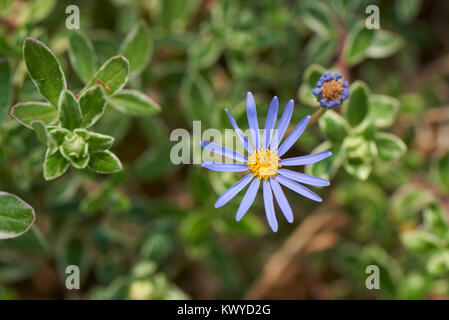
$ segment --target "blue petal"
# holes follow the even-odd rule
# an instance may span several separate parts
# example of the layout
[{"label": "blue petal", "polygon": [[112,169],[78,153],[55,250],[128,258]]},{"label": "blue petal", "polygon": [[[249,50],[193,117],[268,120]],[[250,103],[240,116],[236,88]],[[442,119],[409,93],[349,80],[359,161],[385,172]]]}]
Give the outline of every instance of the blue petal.
[{"label": "blue petal", "polygon": [[260,145],[259,128],[258,123],[256,106],[253,95],[249,91],[247,94],[247,116],[253,143],[254,143],[256,149],[259,149]]},{"label": "blue petal", "polygon": [[232,116],[229,110],[226,108],[227,113],[231,123],[236,133],[245,149],[251,154],[255,151],[254,150],[252,146],[247,139],[243,134],[243,132],[239,129],[235,120]]},{"label": "blue petal", "polygon": [[292,132],[286,139],[283,143],[279,148],[278,152],[278,156],[280,157],[288,151],[291,147],[300,137],[304,131],[310,118],[310,116],[306,116],[301,120]]},{"label": "blue petal", "polygon": [[247,171],[248,169],[247,165],[241,164],[218,163],[217,162],[209,161],[206,161],[202,162],[202,167],[206,168],[213,171],[222,172],[240,172]]},{"label": "blue petal", "polygon": [[226,204],[228,202],[244,188],[250,183],[253,178],[253,174],[249,174],[243,178],[228,189],[218,198],[215,204],[215,208],[219,208]]},{"label": "blue petal", "polygon": [[278,228],[278,224],[276,219],[274,206],[273,197],[270,184],[268,180],[264,180],[263,183],[263,195],[265,211],[267,220],[269,225],[273,232],[277,232]]},{"label": "blue petal", "polygon": [[277,175],[279,176],[274,177],[275,180],[283,185],[296,192],[302,195],[303,196],[315,201],[320,202],[322,201],[322,199],[312,191],[296,182],[295,182],[288,178],[283,177],[282,175]]},{"label": "blue petal", "polygon": [[298,182],[314,186],[328,186],[330,185],[329,181],[328,181],[324,179],[312,176],[286,169],[279,169],[278,172],[283,176]]},{"label": "blue petal", "polygon": [[236,221],[240,221],[249,209],[253,203],[260,185],[260,179],[257,178],[252,181],[237,211],[236,216]]},{"label": "blue petal", "polygon": [[278,147],[287,129],[291,119],[293,111],[294,105],[294,101],[290,99],[286,106],[278,124],[277,131],[275,134],[274,139],[272,140],[270,149],[275,151]]},{"label": "blue petal", "polygon": [[201,146],[206,149],[210,151],[219,155],[221,155],[234,160],[242,162],[246,162],[248,161],[247,157],[242,154],[238,152],[228,148],[209,141],[201,141]]},{"label": "blue petal", "polygon": [[276,122],[278,110],[278,98],[275,96],[272,100],[270,104],[266,121],[265,126],[265,133],[263,143],[264,150],[268,148],[270,144],[273,130]]},{"label": "blue petal", "polygon": [[320,161],[332,155],[333,154],[329,151],[324,151],[326,152],[322,152],[305,156],[296,157],[283,159],[279,162],[283,166],[298,166],[312,164]]},{"label": "blue petal", "polygon": [[289,223],[292,223],[294,219],[292,210],[284,193],[281,187],[277,181],[273,179],[270,179],[271,186],[276,199],[285,217]]}]

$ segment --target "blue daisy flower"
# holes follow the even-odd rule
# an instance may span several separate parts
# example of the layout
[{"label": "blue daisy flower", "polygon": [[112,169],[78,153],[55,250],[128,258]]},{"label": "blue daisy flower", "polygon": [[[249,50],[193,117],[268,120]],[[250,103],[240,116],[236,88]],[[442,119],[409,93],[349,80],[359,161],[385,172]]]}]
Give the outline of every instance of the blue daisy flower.
[{"label": "blue daisy flower", "polygon": [[348,81],[340,82],[342,75],[338,72],[333,75],[329,72],[327,72],[321,76],[312,92],[317,98],[321,106],[327,108],[333,108],[338,106],[343,103],[344,100],[348,99],[350,95],[349,90],[349,85]]},{"label": "blue daisy flower", "polygon": [[222,207],[247,186],[249,186],[236,213],[236,220],[240,221],[252,205],[262,183],[263,198],[266,216],[269,225],[275,233],[278,229],[278,225],[275,213],[273,195],[286,219],[289,223],[293,222],[293,212],[282,189],[281,185],[290,189],[314,201],[321,202],[322,198],[301,184],[316,186],[328,186],[329,182],[324,179],[282,168],[292,166],[300,166],[315,163],[330,156],[332,152],[323,152],[304,156],[281,159],[284,154],[289,150],[300,137],[304,131],[311,116],[304,117],[282,143],[281,142],[292,117],[294,103],[291,99],[287,104],[277,126],[276,130],[274,130],[278,112],[278,98],[274,97],[270,104],[265,125],[265,132],[261,137],[259,133],[259,127],[255,102],[252,94],[247,92],[247,115],[253,144],[249,142],[237,125],[230,112],[226,109],[232,125],[239,139],[248,153],[248,157],[233,150],[208,141],[201,141],[202,147],[217,154],[234,160],[238,163],[221,163],[210,161],[202,161],[202,166],[210,170],[220,172],[250,172],[222,194],[215,203],[216,208]]}]

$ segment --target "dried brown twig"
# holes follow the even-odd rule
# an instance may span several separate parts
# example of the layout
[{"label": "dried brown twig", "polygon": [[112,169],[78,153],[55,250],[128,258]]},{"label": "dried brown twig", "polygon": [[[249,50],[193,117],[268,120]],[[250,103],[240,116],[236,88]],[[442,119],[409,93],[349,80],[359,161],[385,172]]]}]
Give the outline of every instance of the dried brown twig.
[{"label": "dried brown twig", "polygon": [[282,248],[269,258],[260,276],[246,295],[246,299],[272,299],[280,297],[280,292],[285,290],[285,286],[289,283],[301,272],[302,266],[301,258],[312,252],[322,251],[333,247],[338,241],[338,235],[335,231],[346,225],[347,219],[345,215],[340,212],[333,210],[320,209],[306,218],[291,236],[287,239]]}]

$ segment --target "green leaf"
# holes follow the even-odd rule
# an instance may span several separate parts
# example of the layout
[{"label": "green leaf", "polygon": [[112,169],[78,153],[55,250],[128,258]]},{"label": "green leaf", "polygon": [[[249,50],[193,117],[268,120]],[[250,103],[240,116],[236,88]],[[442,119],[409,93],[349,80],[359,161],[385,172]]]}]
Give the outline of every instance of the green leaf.
[{"label": "green leaf", "polygon": [[392,55],[396,53],[404,44],[403,38],[389,31],[384,30],[376,30],[374,37],[369,47],[366,52],[366,56],[370,58],[376,58],[378,59],[387,57]]},{"label": "green leaf", "polygon": [[161,177],[176,169],[176,167],[171,161],[167,161],[170,157],[171,145],[168,144],[156,149],[152,149],[142,154],[138,159],[134,167],[134,175],[138,181],[152,181],[156,180]]},{"label": "green leaf", "polygon": [[429,289],[433,284],[433,282],[427,274],[423,274],[418,272],[411,272],[405,276],[403,280],[400,284],[398,296],[397,298],[401,300],[422,300],[426,299],[426,298],[429,293]]},{"label": "green leaf", "polygon": [[312,38],[307,44],[305,48],[305,62],[307,66],[315,62],[316,63],[327,65],[334,57],[337,46],[336,41],[332,41],[326,38],[322,38],[317,36]]},{"label": "green leaf", "polygon": [[12,77],[10,68],[8,60],[4,59],[0,59],[0,128],[8,112],[10,106],[12,95],[13,86],[12,83]]},{"label": "green leaf", "polygon": [[67,170],[70,164],[68,160],[64,158],[58,149],[51,150],[49,147],[46,154],[44,164],[44,176],[45,180],[52,180],[64,174]]},{"label": "green leaf", "polygon": [[83,82],[86,83],[92,78],[95,72],[97,67],[95,51],[93,46],[89,39],[82,32],[72,31],[70,36],[69,43],[69,55],[70,61],[75,71]]},{"label": "green leaf", "polygon": [[425,210],[423,214],[425,228],[431,232],[436,235],[445,236],[449,230],[449,227],[445,212],[441,205],[435,203],[431,203]]},{"label": "green leaf", "polygon": [[400,101],[392,97],[383,95],[370,95],[369,100],[369,108],[368,119],[372,121],[377,127],[387,127],[393,124],[396,115],[398,111],[400,106]]},{"label": "green leaf", "polygon": [[325,159],[313,164],[306,166],[305,171],[307,174],[323,178],[329,180],[335,175],[345,159],[345,155],[343,150],[340,145],[332,145],[329,141],[325,141],[314,149],[311,154],[328,151],[332,152],[332,155]]},{"label": "green leaf", "polygon": [[334,14],[329,10],[327,6],[322,3],[315,1],[312,2],[309,2],[301,8],[301,17],[303,22],[311,29],[319,35],[324,38],[329,39],[335,37],[336,33]]},{"label": "green leaf", "polygon": [[58,106],[59,118],[62,126],[67,129],[72,131],[73,130],[80,127],[82,121],[82,117],[79,102],[73,94],[69,90],[64,90],[60,97]]},{"label": "green leaf", "polygon": [[442,245],[442,241],[437,237],[433,234],[425,231],[419,230],[411,231],[401,234],[401,241],[407,249],[416,252],[423,252],[437,248]]},{"label": "green leaf", "polygon": [[23,103],[19,103],[14,106],[11,111],[11,115],[18,121],[25,126],[32,129],[31,123],[34,121],[42,121],[45,125],[50,125],[56,122],[58,118],[58,113],[55,107],[49,103],[39,102],[27,102]]},{"label": "green leaf", "polygon": [[129,70],[130,74],[134,75],[140,72],[145,68],[148,63],[151,52],[152,47],[150,34],[149,29],[146,23],[142,21],[135,26],[127,36],[122,45],[120,49],[120,54],[124,56],[129,62]]},{"label": "green leaf", "polygon": [[0,191],[0,239],[6,239],[15,238],[23,234],[29,230],[35,221],[35,213],[33,208],[15,195]]},{"label": "green leaf", "polygon": [[317,64],[311,64],[305,71],[303,76],[303,80],[298,93],[299,98],[301,102],[310,106],[318,106],[317,100],[316,96],[313,95],[312,91],[316,86],[316,84],[322,75],[326,72],[325,68]]},{"label": "green leaf", "polygon": [[324,114],[319,120],[319,124],[320,128],[323,133],[324,137],[328,140],[335,142],[342,142],[348,133],[349,129],[349,125],[345,119],[340,115],[332,110],[328,110]]},{"label": "green leaf", "polygon": [[412,22],[417,16],[418,15],[421,8],[422,2],[421,0],[394,0],[396,15],[401,22],[405,23]]},{"label": "green leaf", "polygon": [[352,18],[353,13],[357,11],[359,8],[361,0],[334,0],[330,2],[329,3],[337,15],[339,16],[341,21],[346,21],[351,18]]},{"label": "green leaf", "polygon": [[202,120],[207,127],[211,120],[213,93],[209,83],[200,75],[197,75],[193,77],[186,77],[182,85],[181,91],[181,95],[182,101],[186,107],[187,114],[191,120]]},{"label": "green leaf", "polygon": [[438,180],[440,184],[446,192],[449,191],[449,151],[448,151],[438,160],[437,165],[437,172]]},{"label": "green leaf", "polygon": [[350,158],[345,161],[344,165],[344,169],[351,175],[357,178],[358,179],[363,181],[367,179],[372,171],[373,167],[371,161],[363,161],[363,159],[359,158]]},{"label": "green leaf", "polygon": [[355,134],[357,135],[348,136],[345,140],[343,144],[343,148],[345,151],[346,156],[346,160],[344,163],[344,167],[347,172],[361,180],[366,180],[371,172],[373,167],[372,164],[373,160],[377,155],[377,150],[376,145],[373,141],[369,141],[365,139],[363,135]]},{"label": "green leaf", "polygon": [[189,56],[190,62],[195,68],[200,69],[207,68],[213,65],[219,58],[223,51],[223,46],[221,42],[212,35],[206,34],[201,36],[195,44],[189,47]]},{"label": "green leaf", "polygon": [[375,134],[374,140],[377,146],[380,159],[384,161],[391,161],[399,159],[403,155],[406,153],[407,147],[401,139],[394,135],[389,133],[379,132]]},{"label": "green leaf", "polygon": [[89,150],[90,152],[95,151],[101,151],[109,149],[113,144],[115,139],[114,138],[114,137],[97,133],[89,132],[89,136],[88,140]]},{"label": "green leaf", "polygon": [[57,106],[59,97],[61,93],[66,87],[66,81],[61,67],[56,57],[46,45],[36,39],[28,38],[24,41],[23,52],[23,56],[29,73],[32,80],[40,92],[49,102],[55,106]]},{"label": "green leaf", "polygon": [[64,128],[60,127],[52,127],[54,128],[49,128],[48,131],[52,141],[53,142],[58,146],[62,144],[64,141],[65,136],[70,133],[70,131]]},{"label": "green leaf", "polygon": [[370,92],[368,86],[364,83],[360,81],[355,81],[350,87],[350,96],[346,105],[344,109],[344,114],[350,125],[354,127],[358,125],[363,122],[368,113],[369,109],[369,96]]},{"label": "green leaf", "polygon": [[70,162],[74,167],[78,169],[82,169],[86,168],[90,160],[90,156],[88,153],[87,155],[83,157],[75,158],[70,159]]},{"label": "green leaf", "polygon": [[35,1],[28,2],[24,9],[21,10],[19,15],[17,18],[19,25],[33,23],[35,23],[43,19],[48,16],[55,6],[57,1],[55,0],[33,0]]},{"label": "green leaf", "polygon": [[150,116],[159,112],[160,110],[160,106],[150,98],[142,93],[135,90],[123,90],[118,93],[109,99],[108,102],[115,108],[123,113],[138,116]]},{"label": "green leaf", "polygon": [[46,125],[45,124],[43,121],[33,121],[31,124],[32,127],[36,133],[38,140],[46,145],[48,145],[49,141],[49,136]]},{"label": "green leaf", "polygon": [[360,22],[352,27],[349,32],[346,40],[344,46],[344,57],[346,62],[351,66],[356,64],[362,61],[366,56],[368,50],[371,45],[376,30],[366,28],[364,22]]},{"label": "green leaf", "polygon": [[99,152],[94,152],[90,154],[90,161],[88,167],[95,172],[103,174],[107,174],[117,172],[122,170],[122,165],[120,161],[112,152],[108,151],[97,151]]},{"label": "green leaf", "polygon": [[436,253],[432,255],[429,259],[427,263],[427,269],[430,274],[436,276],[440,276],[448,273],[449,271],[449,252],[448,250],[444,250]]},{"label": "green leaf", "polygon": [[113,95],[124,87],[128,79],[129,71],[129,63],[127,59],[122,56],[116,56],[111,58],[103,64],[85,88],[84,90],[95,85],[100,84],[104,89],[106,95]]},{"label": "green leaf", "polygon": [[79,99],[80,108],[82,116],[82,121],[80,127],[85,128],[89,128],[99,120],[103,115],[105,111],[106,107],[106,98],[103,90],[99,85],[94,87],[90,88],[83,92]]}]

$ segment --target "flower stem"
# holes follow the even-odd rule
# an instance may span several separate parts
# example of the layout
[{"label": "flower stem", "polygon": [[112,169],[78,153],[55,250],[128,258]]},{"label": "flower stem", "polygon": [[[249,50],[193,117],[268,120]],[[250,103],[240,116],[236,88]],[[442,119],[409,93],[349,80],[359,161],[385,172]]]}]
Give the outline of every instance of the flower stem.
[{"label": "flower stem", "polygon": [[308,124],[309,126],[316,122],[327,110],[328,109],[320,107],[311,117]]}]

